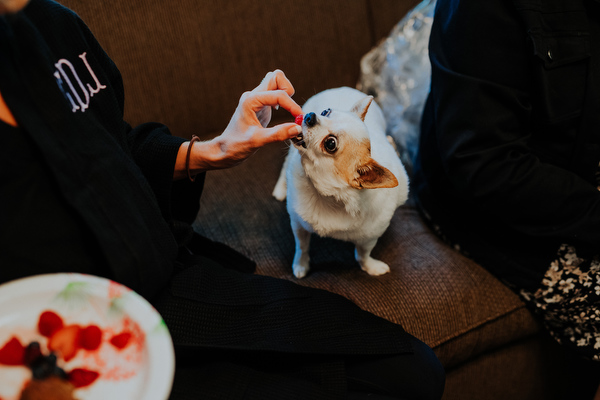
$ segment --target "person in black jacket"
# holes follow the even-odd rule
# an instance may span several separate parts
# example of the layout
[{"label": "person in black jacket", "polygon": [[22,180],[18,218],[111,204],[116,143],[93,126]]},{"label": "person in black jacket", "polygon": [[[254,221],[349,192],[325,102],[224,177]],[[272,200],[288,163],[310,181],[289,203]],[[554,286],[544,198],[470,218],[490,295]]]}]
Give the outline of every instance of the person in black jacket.
[{"label": "person in black jacket", "polygon": [[[600,361],[600,57],[600,4],[594,0],[513,1],[437,0],[429,47],[432,70],[431,90],[425,106],[413,185],[423,216],[442,237],[496,275],[520,295],[559,343],[589,360]],[[599,364],[589,363],[586,368],[593,370],[596,382],[600,376]]]},{"label": "person in black jacket", "polygon": [[315,399],[368,398],[440,399],[444,385],[444,369],[431,349],[397,325],[364,311],[345,298],[326,291],[303,287],[288,281],[242,272],[254,269],[251,261],[221,244],[209,243],[220,251],[207,254],[190,225],[196,214],[205,171],[238,165],[262,145],[296,136],[299,128],[292,122],[268,128],[271,107],[280,106],[294,115],[302,111],[291,98],[294,88],[281,71],[272,72],[253,90],[243,94],[229,125],[219,137],[203,142],[171,136],[167,127],[153,122],[132,127],[123,120],[124,96],[121,74],[81,19],[73,12],[51,0],[0,0],[0,133],[3,142],[0,155],[0,283],[30,275],[57,272],[81,272],[106,277],[128,286],[149,300],[163,316],[175,345],[177,364],[171,399],[221,398],[226,399]]}]

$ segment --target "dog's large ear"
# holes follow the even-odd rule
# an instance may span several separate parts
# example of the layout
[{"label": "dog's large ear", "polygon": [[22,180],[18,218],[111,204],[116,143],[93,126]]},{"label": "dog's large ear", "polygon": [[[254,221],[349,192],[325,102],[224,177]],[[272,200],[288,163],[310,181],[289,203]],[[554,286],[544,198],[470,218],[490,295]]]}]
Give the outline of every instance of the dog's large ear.
[{"label": "dog's large ear", "polygon": [[358,177],[349,182],[351,186],[357,189],[390,188],[398,186],[398,181],[392,172],[388,169],[382,166],[372,159],[369,159],[366,164],[360,165],[357,169]]},{"label": "dog's large ear", "polygon": [[354,104],[350,111],[358,115],[360,119],[364,121],[365,117],[370,106],[373,100],[373,96],[369,95],[358,101]]}]

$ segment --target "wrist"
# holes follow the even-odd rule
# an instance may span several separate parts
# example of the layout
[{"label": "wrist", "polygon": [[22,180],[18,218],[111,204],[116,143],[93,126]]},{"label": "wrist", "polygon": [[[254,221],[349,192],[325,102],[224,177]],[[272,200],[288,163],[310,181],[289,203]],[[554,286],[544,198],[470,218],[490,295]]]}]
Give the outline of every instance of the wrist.
[{"label": "wrist", "polygon": [[190,151],[189,166],[190,174],[197,174],[211,170],[224,168],[223,163],[224,155],[223,144],[219,137],[217,137],[210,140],[204,141],[196,141],[190,145],[192,146]]},{"label": "wrist", "polygon": [[187,175],[188,179],[193,182],[197,174],[199,173],[193,165],[191,165],[192,152],[194,147],[194,143],[201,141],[198,136],[192,135],[192,139],[188,142],[185,159],[185,168]]},{"label": "wrist", "polygon": [[178,152],[174,172],[174,180],[182,179],[186,178],[192,180],[196,175],[214,168],[216,161],[213,141],[202,141],[192,135],[192,140],[182,143]]}]

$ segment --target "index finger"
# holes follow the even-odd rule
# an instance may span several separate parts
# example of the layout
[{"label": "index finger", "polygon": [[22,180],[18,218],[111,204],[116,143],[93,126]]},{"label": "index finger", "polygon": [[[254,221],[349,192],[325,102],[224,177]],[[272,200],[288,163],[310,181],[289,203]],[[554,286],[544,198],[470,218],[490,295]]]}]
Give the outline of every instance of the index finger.
[{"label": "index finger", "polygon": [[284,108],[294,116],[302,114],[302,109],[284,90],[273,90],[272,91],[258,92],[251,92],[245,99],[245,104],[250,107],[253,112],[259,112],[264,106],[269,106],[273,107],[280,106]]},{"label": "index finger", "polygon": [[293,86],[289,80],[285,75],[280,69],[267,73],[261,82],[254,90],[259,91],[282,90],[286,92],[291,97],[295,92]]}]

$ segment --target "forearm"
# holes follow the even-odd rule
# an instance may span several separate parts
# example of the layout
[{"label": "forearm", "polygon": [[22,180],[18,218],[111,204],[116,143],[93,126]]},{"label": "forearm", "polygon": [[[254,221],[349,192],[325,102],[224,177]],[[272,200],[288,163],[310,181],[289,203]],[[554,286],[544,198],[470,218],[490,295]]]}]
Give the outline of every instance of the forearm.
[{"label": "forearm", "polygon": [[193,141],[190,149],[190,140],[181,144],[178,151],[173,175],[173,179],[180,179],[210,170],[228,168],[238,165],[253,154],[260,148],[269,143],[280,142],[297,136],[301,131],[301,127],[293,123],[284,123],[271,127],[267,127],[270,118],[258,118],[264,115],[263,111],[267,109],[270,117],[270,108],[282,107],[294,116],[302,113],[302,108],[291,99],[294,90],[282,71],[278,70],[267,74],[259,86],[253,90],[242,95],[232,118],[222,134],[208,141]]}]

